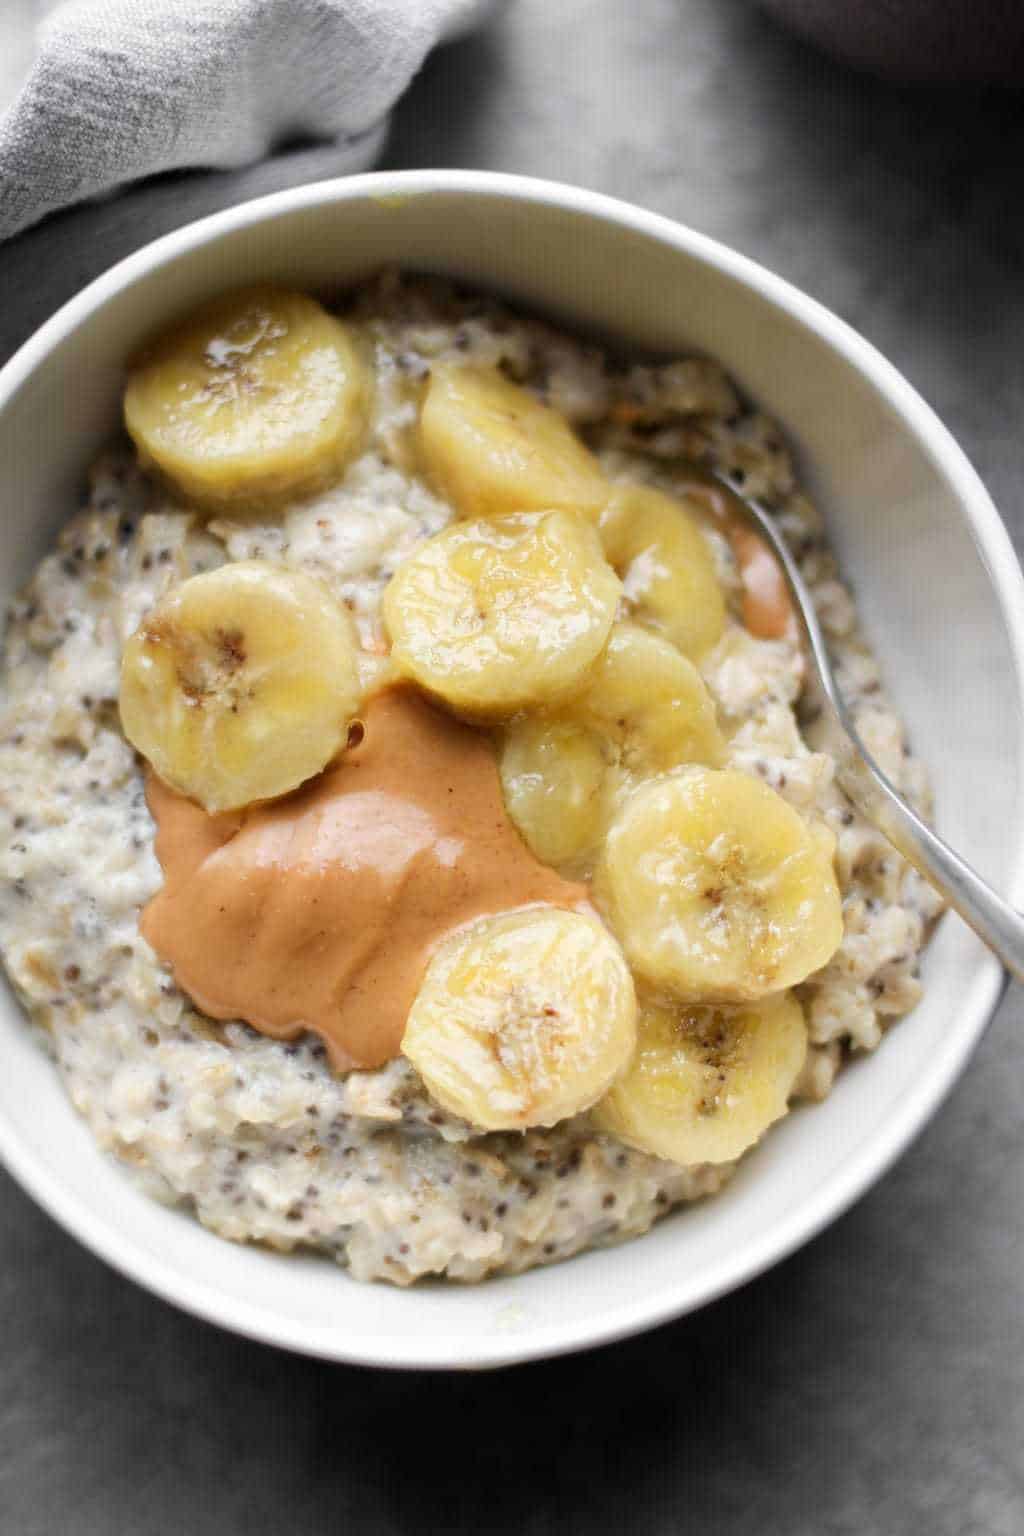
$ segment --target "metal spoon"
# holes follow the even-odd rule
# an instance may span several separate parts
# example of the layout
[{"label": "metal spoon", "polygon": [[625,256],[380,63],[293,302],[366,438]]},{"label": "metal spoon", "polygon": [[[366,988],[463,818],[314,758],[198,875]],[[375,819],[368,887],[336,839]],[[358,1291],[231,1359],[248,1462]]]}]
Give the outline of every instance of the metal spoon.
[{"label": "metal spoon", "polygon": [[1024,981],[1024,917],[1016,911],[917,815],[878,766],[861,739],[840,692],[812,600],[795,561],[769,514],[727,475],[713,477],[731,493],[735,515],[746,518],[751,528],[765,540],[781,567],[819,679],[827,707],[836,726],[838,743],[837,780],[853,805],[901,853],[962,917],[1016,979]]}]

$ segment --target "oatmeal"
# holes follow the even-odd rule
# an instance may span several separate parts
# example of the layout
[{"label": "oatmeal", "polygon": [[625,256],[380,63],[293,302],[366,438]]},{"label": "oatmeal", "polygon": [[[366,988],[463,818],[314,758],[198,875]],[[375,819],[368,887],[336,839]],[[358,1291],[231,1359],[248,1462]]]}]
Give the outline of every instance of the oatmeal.
[{"label": "oatmeal", "polygon": [[[384,277],[347,305],[341,340],[313,306],[293,309],[333,357],[338,416],[320,419],[288,462],[270,440],[240,502],[232,474],[184,465],[181,443],[162,440],[145,468],[131,445],[113,447],[94,468],[88,500],[10,609],[0,730],[0,942],[7,971],[93,1135],[155,1199],[186,1206],[224,1238],[326,1252],[361,1280],[483,1279],[638,1235],[673,1207],[720,1190],[745,1147],[796,1098],[824,1099],[847,1052],[871,1050],[919,997],[918,957],[940,904],[928,886],[849,805],[836,783],[827,725],[767,572],[701,498],[701,469],[725,468],[774,513],[812,592],[859,729],[886,773],[924,815],[930,810],[927,774],[909,750],[812,505],[796,485],[789,453],[772,422],[743,403],[711,360],[624,365],[544,324],[437,283]],[[557,954],[562,973],[534,994],[480,959],[477,926],[440,945],[418,996],[409,1048],[372,1067],[338,1072],[322,1037],[297,1028],[276,1039],[246,1020],[206,1016],[140,932],[140,915],[163,890],[142,762],[121,730],[121,665],[126,646],[189,580],[248,561],[313,578],[349,617],[356,697],[391,686],[393,668],[493,740],[508,814],[555,882],[592,889],[596,911],[563,913],[571,927],[493,917],[513,979],[534,953]],[[530,594],[496,714],[486,658],[497,631],[474,566],[466,600],[486,643],[468,650],[461,630],[443,659],[434,641],[462,598],[437,611],[424,571],[479,518],[527,574],[553,561]],[[748,893],[754,876],[731,856],[729,889],[714,874],[721,816],[765,828],[761,896],[771,914],[818,903],[817,949],[800,934],[777,946]],[[528,427],[538,457],[467,477],[467,444],[506,384],[551,408]],[[541,1107],[515,1108],[515,1089],[534,1069],[515,1027],[533,1009],[547,1022],[556,980],[588,1035],[529,1033],[529,1049],[570,1052],[573,1092],[554,1068]],[[679,833],[671,884],[641,890],[623,850],[647,846],[644,816]],[[285,796],[343,747],[347,715],[318,731],[315,764],[292,763],[247,798]],[[717,945],[714,993],[661,944],[672,923]],[[725,1113],[714,1083],[733,1071],[732,1086],[774,1073],[756,1129]],[[465,1091],[444,1070],[484,1019],[496,1046]],[[556,644],[529,635],[530,614],[560,612],[565,624]],[[775,874],[775,837],[799,854],[800,888]],[[700,851],[700,912],[675,898]],[[641,1034],[634,1052],[636,1023],[616,939],[636,976]],[[587,601],[559,595],[560,572],[580,569]],[[605,965],[581,1003],[581,952]],[[203,775],[232,742],[221,737],[196,758]],[[450,1006],[456,980],[468,999],[465,1017]],[[486,373],[488,400],[466,397]],[[753,945],[761,971],[735,959]],[[758,1041],[779,1047],[765,1066]]]}]

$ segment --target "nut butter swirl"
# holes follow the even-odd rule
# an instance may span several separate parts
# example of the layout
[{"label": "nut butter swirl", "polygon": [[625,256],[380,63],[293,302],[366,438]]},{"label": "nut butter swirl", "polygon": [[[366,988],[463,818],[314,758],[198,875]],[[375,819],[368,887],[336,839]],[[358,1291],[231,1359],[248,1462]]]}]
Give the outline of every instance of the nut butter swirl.
[{"label": "nut butter swirl", "polygon": [[142,914],[141,932],[202,1011],[217,1020],[242,1019],[268,1035],[287,1040],[309,1030],[323,1038],[336,1070],[377,1067],[398,1054],[409,1010],[431,952],[443,935],[476,918],[541,902],[570,909],[587,901],[587,887],[566,881],[532,856],[506,814],[490,737],[441,712],[411,687],[398,685],[371,698],[363,714],[363,735],[333,765],[291,795],[234,813],[212,816],[150,774],[146,797],[157,827],[156,850],[166,881]]}]

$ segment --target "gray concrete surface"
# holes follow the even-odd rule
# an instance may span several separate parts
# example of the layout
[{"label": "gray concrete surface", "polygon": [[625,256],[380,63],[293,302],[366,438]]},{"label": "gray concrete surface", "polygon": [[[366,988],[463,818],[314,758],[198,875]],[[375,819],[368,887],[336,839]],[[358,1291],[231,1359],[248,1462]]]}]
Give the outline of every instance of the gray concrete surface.
[{"label": "gray concrete surface", "polygon": [[[738,1536],[1017,1536],[1024,1527],[1024,1007],[1013,990],[950,1102],[894,1172],[827,1233],[770,1275],[694,1317],[603,1352],[478,1379],[390,1376],[306,1362],[219,1333],[146,1296],[83,1252],[0,1175],[0,1533],[4,1536],[149,1536],[304,1531],[729,1533]],[[431,61],[399,113],[385,163],[468,165],[554,176],[638,200],[726,240],[795,281],[858,326],[904,370],[959,436],[1024,545],[1024,200],[1024,104],[1018,95],[904,94],[845,74],[787,38],[739,0],[518,0],[489,32]],[[49,225],[0,251],[0,350],[4,353],[95,271],[165,227],[324,165],[302,152],[283,164],[234,177],[179,178]],[[7,0],[0,22],[0,101],[4,94],[35,0]]]}]

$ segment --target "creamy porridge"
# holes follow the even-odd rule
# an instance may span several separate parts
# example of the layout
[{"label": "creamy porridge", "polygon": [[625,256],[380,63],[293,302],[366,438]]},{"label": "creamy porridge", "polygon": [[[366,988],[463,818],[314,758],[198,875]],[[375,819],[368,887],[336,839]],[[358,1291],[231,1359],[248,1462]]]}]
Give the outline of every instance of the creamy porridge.
[{"label": "creamy porridge", "polygon": [[[474,1281],[640,1234],[674,1205],[716,1193],[742,1150],[795,1100],[824,1098],[847,1051],[868,1051],[921,994],[916,967],[938,899],[838,791],[825,727],[794,639],[699,471],[726,468],[775,513],[811,588],[861,733],[890,778],[928,814],[928,777],[909,751],[821,529],[775,426],[741,401],[713,361],[625,366],[541,323],[439,284],[387,275],[344,306],[353,364],[374,382],[348,410],[329,470],[286,485],[266,474],[246,500],[168,460],[157,475],[126,442],[95,465],[88,501],[10,609],[0,730],[0,944],[9,975],[93,1134],[157,1200],[185,1204],[224,1238],[324,1250],[360,1278],[406,1283],[429,1274]],[[375,742],[374,709],[412,689],[485,746],[511,819],[553,883],[475,899],[485,924],[438,933],[425,981],[415,974],[407,1034],[377,1026],[387,1009],[375,993],[346,1034],[329,1019],[317,1033],[259,1016],[259,999],[233,1019],[213,979],[187,988],[186,946],[161,937],[154,917],[170,861],[153,848],[159,786],[121,729],[122,652],[185,583],[238,562],[315,577],[352,626],[351,707],[367,737],[344,743],[337,775]],[[554,554],[537,587],[550,608],[560,573],[586,561],[588,589],[550,649],[517,650],[500,676],[455,636],[456,664],[440,655],[435,566],[453,569],[487,518],[507,563],[536,571],[532,539]],[[487,969],[487,1007],[534,950],[573,981],[578,1009],[557,1042],[576,1075],[539,1086],[529,1109],[508,1100],[517,1021],[465,1083],[445,1070],[480,1018],[452,1004]],[[461,381],[483,378],[523,388],[565,419],[590,452],[536,434],[541,460],[557,460],[568,487],[565,506],[494,459],[486,485],[465,468],[476,429]],[[792,943],[761,952],[762,918],[705,880],[719,815],[750,827],[751,860],[784,845],[803,861],[800,888],[766,873],[758,900],[792,906]],[[666,951],[665,933],[694,920],[675,898],[642,889],[646,850],[678,829],[684,855],[702,847],[700,899],[714,915],[714,978],[691,942]],[[292,813],[296,785],[329,762],[329,742],[313,768],[273,785],[256,778],[245,799]],[[299,963],[287,927],[249,992]],[[203,810],[167,789],[202,826],[238,809],[211,793]],[[181,783],[133,728],[132,738],[179,791]],[[748,896],[755,874],[731,874]]]}]

